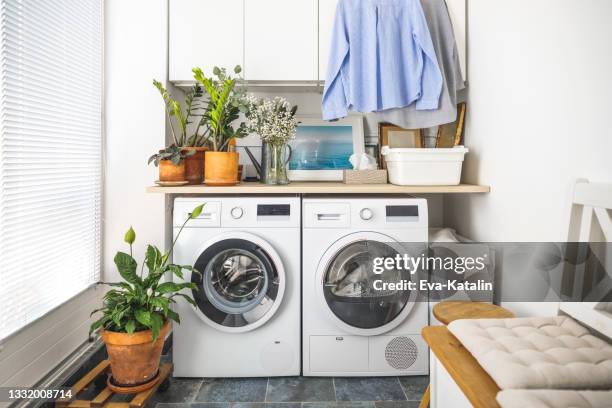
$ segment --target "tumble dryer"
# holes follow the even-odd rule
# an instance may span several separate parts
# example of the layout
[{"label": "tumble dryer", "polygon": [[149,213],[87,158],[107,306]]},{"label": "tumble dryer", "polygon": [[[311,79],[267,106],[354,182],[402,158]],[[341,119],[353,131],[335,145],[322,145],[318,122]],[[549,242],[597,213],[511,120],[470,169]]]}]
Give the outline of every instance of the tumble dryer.
[{"label": "tumble dryer", "polygon": [[394,259],[398,256],[420,256],[426,252],[428,233],[428,212],[426,200],[414,198],[304,198],[303,203],[303,256],[302,283],[303,297],[302,314],[303,318],[302,363],[304,376],[356,376],[419,375],[428,373],[428,349],[420,335],[421,329],[428,325],[428,312],[427,297],[419,295],[416,290],[401,289],[383,284],[417,281],[419,274],[412,274],[408,269],[391,267],[382,272],[375,267],[380,265],[378,259]]},{"label": "tumble dryer", "polygon": [[205,204],[201,216],[188,222],[176,243],[174,254],[174,263],[194,266],[200,273],[186,273],[185,278],[196,284],[199,289],[192,294],[198,306],[192,306],[183,300],[177,303],[176,311],[180,313],[181,323],[174,325],[173,350],[174,375],[178,377],[241,377],[298,375],[300,370],[300,201],[298,197],[206,197],[202,198],[177,198],[174,203],[173,228],[175,237],[190,211],[201,202]]}]

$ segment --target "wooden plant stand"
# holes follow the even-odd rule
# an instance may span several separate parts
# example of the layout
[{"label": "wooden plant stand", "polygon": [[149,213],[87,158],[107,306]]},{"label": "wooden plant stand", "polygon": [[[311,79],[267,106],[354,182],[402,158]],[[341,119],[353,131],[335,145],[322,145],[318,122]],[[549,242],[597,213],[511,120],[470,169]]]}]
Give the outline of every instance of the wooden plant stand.
[{"label": "wooden plant stand", "polygon": [[[73,399],[56,399],[55,406],[59,408],[99,408],[103,407],[110,408],[143,408],[151,397],[158,391],[163,392],[167,390],[169,386],[169,377],[174,369],[172,363],[165,363],[160,365],[158,377],[157,381],[153,387],[144,391],[134,394],[130,402],[112,402],[111,400],[115,393],[105,384],[109,373],[110,364],[109,360],[104,360],[89,372],[72,387]],[[91,400],[86,400],[78,399],[79,394],[90,384],[98,385],[102,390]]]}]

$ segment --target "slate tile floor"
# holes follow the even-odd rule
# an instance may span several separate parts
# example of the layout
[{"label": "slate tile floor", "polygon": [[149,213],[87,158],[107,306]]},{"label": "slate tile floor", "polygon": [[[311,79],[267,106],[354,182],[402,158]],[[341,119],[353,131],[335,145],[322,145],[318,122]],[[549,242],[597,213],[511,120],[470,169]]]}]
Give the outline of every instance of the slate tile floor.
[{"label": "slate tile floor", "polygon": [[152,408],[417,408],[429,381],[426,375],[416,377],[373,377],[369,378],[355,377],[348,378],[344,377],[327,378],[307,377],[257,378],[233,379],[196,379],[172,378],[170,387],[166,392],[156,394],[148,406]]}]

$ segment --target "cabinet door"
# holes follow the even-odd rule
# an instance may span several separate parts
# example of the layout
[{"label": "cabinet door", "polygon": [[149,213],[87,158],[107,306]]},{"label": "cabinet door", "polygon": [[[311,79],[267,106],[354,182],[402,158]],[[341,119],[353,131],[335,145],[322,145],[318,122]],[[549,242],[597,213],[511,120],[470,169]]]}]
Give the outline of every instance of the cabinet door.
[{"label": "cabinet door", "polygon": [[338,0],[319,0],[319,80],[322,81],[326,79],[329,54],[331,42],[331,38],[333,23],[337,6]]},{"label": "cabinet door", "polygon": [[245,0],[245,79],[250,80],[302,81],[306,80],[313,81],[317,80],[317,0],[302,0],[298,1],[276,0]]},{"label": "cabinet door", "polygon": [[225,67],[230,71],[237,65],[243,65],[244,35],[243,17],[244,9],[244,0],[169,0],[169,77],[171,81],[193,81],[192,67],[198,66],[202,68],[207,75],[211,75],[213,66]]}]

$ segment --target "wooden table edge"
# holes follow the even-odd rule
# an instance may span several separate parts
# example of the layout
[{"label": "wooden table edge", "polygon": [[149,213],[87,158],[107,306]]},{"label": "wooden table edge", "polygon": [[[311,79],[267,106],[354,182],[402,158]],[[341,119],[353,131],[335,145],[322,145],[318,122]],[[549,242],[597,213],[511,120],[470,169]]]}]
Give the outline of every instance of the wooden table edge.
[{"label": "wooden table edge", "polygon": [[427,326],[422,331],[423,338],[437,358],[444,367],[472,405],[476,408],[498,408],[501,406],[497,402],[496,397],[500,389],[490,376],[486,372],[469,352],[451,332],[444,326]]}]

